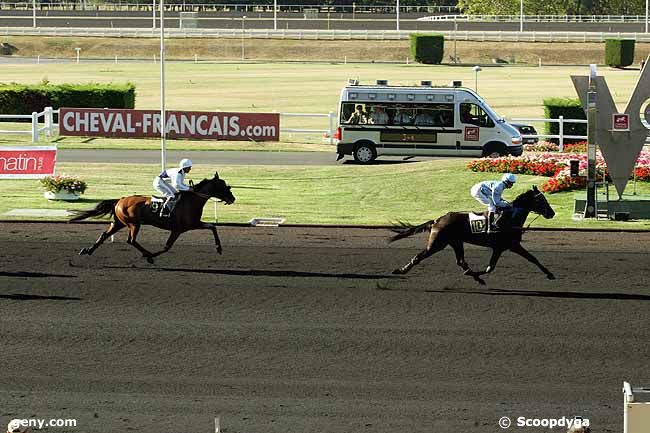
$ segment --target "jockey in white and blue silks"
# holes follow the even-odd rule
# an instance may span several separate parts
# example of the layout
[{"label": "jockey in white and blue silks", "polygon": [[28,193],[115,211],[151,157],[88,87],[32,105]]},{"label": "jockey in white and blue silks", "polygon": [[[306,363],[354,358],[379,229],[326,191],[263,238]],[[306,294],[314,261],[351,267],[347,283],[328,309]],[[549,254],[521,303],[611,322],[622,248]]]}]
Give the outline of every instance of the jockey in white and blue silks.
[{"label": "jockey in white and blue silks", "polygon": [[192,161],[186,158],[180,161],[179,168],[168,169],[161,172],[153,181],[153,187],[167,199],[161,208],[161,217],[168,216],[171,212],[172,208],[171,204],[175,198],[176,194],[180,191],[187,191],[191,188],[184,183],[185,176],[188,174],[192,167]]},{"label": "jockey in white and blue silks", "polygon": [[471,195],[482,204],[488,206],[488,233],[490,232],[494,221],[494,213],[499,211],[500,209],[510,207],[510,203],[502,199],[502,195],[503,191],[512,187],[516,181],[516,176],[508,173],[503,175],[500,181],[485,181],[474,185],[471,189]]}]

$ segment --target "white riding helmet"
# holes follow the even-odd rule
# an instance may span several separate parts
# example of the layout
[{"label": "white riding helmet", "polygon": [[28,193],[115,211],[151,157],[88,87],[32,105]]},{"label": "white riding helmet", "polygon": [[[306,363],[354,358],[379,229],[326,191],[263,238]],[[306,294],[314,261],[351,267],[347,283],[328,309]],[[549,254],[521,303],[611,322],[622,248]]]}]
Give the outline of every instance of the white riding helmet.
[{"label": "white riding helmet", "polygon": [[189,159],[185,158],[181,160],[179,165],[181,169],[192,167],[192,161]]},{"label": "white riding helmet", "polygon": [[510,184],[514,184],[516,181],[516,176],[513,174],[509,173],[502,175],[502,182],[505,182]]}]

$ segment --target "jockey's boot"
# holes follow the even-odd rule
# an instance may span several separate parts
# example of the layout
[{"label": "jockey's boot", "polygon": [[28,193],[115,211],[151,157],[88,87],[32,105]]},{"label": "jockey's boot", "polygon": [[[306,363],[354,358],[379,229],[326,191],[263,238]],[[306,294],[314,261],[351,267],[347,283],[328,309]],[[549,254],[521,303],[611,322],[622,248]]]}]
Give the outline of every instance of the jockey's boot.
[{"label": "jockey's boot", "polygon": [[168,218],[171,214],[171,212],[173,208],[173,204],[174,198],[172,197],[167,197],[166,200],[161,208],[160,217],[164,218]]},{"label": "jockey's boot", "polygon": [[487,220],[487,234],[491,234],[492,232],[496,231],[495,220],[495,212],[493,211],[488,211]]}]

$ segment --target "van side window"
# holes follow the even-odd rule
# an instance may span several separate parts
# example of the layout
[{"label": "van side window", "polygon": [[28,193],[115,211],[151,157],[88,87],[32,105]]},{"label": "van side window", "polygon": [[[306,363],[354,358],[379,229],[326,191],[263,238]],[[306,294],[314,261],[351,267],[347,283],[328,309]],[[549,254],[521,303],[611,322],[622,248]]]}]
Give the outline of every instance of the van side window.
[{"label": "van side window", "polygon": [[494,122],[480,106],[476,104],[468,103],[460,103],[460,119],[462,123],[471,124],[476,126],[483,127],[491,128],[495,126]]},{"label": "van side window", "polygon": [[364,124],[368,123],[368,117],[363,104],[347,103],[341,105],[341,113],[340,124]]}]

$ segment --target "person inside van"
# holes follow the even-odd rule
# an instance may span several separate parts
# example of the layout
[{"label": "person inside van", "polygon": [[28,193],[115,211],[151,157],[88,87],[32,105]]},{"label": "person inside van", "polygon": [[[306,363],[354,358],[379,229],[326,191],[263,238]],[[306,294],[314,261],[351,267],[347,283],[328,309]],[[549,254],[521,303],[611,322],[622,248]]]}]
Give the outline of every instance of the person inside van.
[{"label": "person inside van", "polygon": [[393,124],[396,125],[410,125],[412,122],[412,117],[408,112],[403,110],[399,108],[395,109],[395,114],[393,118]]},{"label": "person inside van", "polygon": [[478,125],[478,118],[471,113],[471,104],[466,103],[462,103],[461,105],[460,103],[460,119],[462,123],[472,124],[474,125]]},{"label": "person inside van", "polygon": [[370,116],[370,123],[378,125],[385,125],[389,123],[389,118],[387,114],[381,106],[375,106]]},{"label": "person inside van", "polygon": [[415,123],[413,123],[417,126],[433,126],[434,124],[434,120],[428,110],[420,110],[416,116],[415,119]]},{"label": "person inside van", "polygon": [[367,118],[362,105],[356,105],[356,108],[348,120],[348,123],[353,124],[363,124],[367,123]]}]

